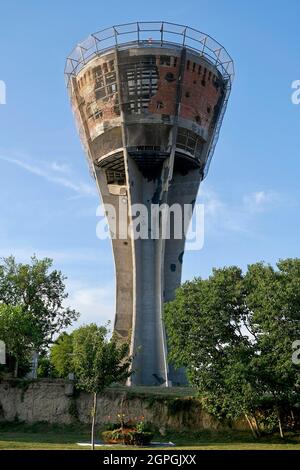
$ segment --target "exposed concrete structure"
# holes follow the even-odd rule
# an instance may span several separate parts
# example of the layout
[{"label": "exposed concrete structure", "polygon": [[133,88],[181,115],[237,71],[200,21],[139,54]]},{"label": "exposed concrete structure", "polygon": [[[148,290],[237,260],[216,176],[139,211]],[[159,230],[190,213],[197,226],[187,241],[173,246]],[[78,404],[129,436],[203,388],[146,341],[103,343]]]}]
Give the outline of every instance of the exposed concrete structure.
[{"label": "exposed concrete structure", "polygon": [[175,239],[174,228],[170,221],[171,237],[163,240],[161,225],[159,238],[145,239],[122,238],[115,224],[121,218],[120,199],[125,203],[128,227],[135,218],[132,209],[139,202],[150,209],[151,204],[194,204],[200,183],[207,172],[229,96],[233,74],[233,64],[225,49],[208,36],[193,29],[183,26],[152,22],[117,26],[94,34],[76,47],[67,61],[66,70],[67,82],[73,109],[85,149],[104,204],[112,204],[116,210],[116,220],[110,219],[116,272],[116,306],[115,329],[120,338],[131,341],[131,350],[135,355],[131,382],[136,385],[162,385],[181,384],[185,382],[184,371],[175,371],[168,366],[165,333],[162,320],[163,303],[172,299],[176,288],[180,285],[185,238]]}]

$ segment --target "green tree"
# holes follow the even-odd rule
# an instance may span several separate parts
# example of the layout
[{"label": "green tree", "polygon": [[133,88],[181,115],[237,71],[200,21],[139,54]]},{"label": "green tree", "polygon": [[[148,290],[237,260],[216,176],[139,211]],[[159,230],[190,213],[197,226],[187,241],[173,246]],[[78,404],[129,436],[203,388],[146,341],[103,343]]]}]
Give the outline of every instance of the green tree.
[{"label": "green tree", "polygon": [[118,344],[114,336],[108,340],[108,331],[106,327],[99,327],[95,324],[91,324],[77,329],[72,333],[73,343],[73,365],[77,381],[77,387],[93,395],[91,442],[92,448],[94,451],[95,433],[95,422],[97,410],[97,400],[98,396],[107,387],[116,382],[123,382],[130,374],[130,369],[131,359],[128,355],[128,344]]},{"label": "green tree", "polygon": [[52,346],[50,350],[50,363],[57,375],[64,378],[70,373],[73,372],[73,336],[72,334],[68,334],[64,332],[59,337]]},{"label": "green tree", "polygon": [[299,380],[299,369],[291,360],[291,344],[300,337],[300,259],[288,259],[277,262],[277,269],[259,262],[249,266],[245,278],[244,283],[248,292],[247,297],[247,305],[253,314],[251,319],[252,329],[256,337],[256,346],[257,354],[252,362],[252,366],[257,380],[260,384],[268,401],[272,401],[274,410],[277,416],[280,433],[283,438],[283,427],[281,411],[299,404],[298,392]]},{"label": "green tree", "polygon": [[58,377],[58,375],[55,370],[50,361],[49,355],[47,354],[43,354],[43,355],[39,357],[38,363],[37,376],[39,378],[54,378]]},{"label": "green tree", "polygon": [[176,367],[186,367],[190,381],[197,387],[199,394],[203,399],[203,406],[211,412],[221,418],[234,418],[242,413],[246,416],[249,425],[251,421],[248,416],[253,410],[255,403],[255,394],[249,403],[245,398],[245,393],[250,387],[248,368],[252,355],[252,345],[244,330],[248,314],[248,309],[245,303],[245,291],[243,285],[243,276],[241,270],[236,267],[220,269],[214,269],[211,277],[206,280],[199,278],[191,282],[187,282],[177,291],[175,300],[166,305],[165,316],[170,350],[169,357]]},{"label": "green tree", "polygon": [[25,370],[29,368],[30,364],[32,350],[34,341],[39,335],[39,331],[35,324],[31,315],[23,311],[22,307],[18,306],[13,306],[4,304],[0,304],[0,339],[4,341],[6,345],[6,352],[14,359],[14,377],[18,377],[18,372],[20,365]]},{"label": "green tree", "polygon": [[245,276],[237,266],[214,270],[208,280],[198,279],[186,283],[177,291],[175,300],[166,306],[165,315],[170,351],[170,359],[177,367],[185,366],[191,382],[197,387],[205,407],[219,417],[235,418],[239,415],[244,414],[254,435],[259,432],[255,410],[271,397],[274,409],[277,413],[280,432],[283,438],[283,429],[280,411],[283,406],[293,406],[297,401],[297,389],[299,382],[299,373],[297,367],[291,362],[291,347],[293,340],[300,337],[299,321],[300,303],[300,260],[281,260],[275,269],[262,263],[250,265]]},{"label": "green tree", "polygon": [[65,328],[71,325],[73,321],[77,319],[79,314],[74,310],[64,306],[64,303],[68,296],[65,290],[65,286],[64,282],[66,278],[59,270],[51,270],[53,261],[48,258],[40,260],[33,256],[30,264],[25,264],[17,263],[14,257],[13,256],[3,259],[0,265],[0,302],[9,305],[21,307],[26,318],[30,316],[34,322],[35,326],[35,332],[39,331],[39,334],[35,334],[31,342],[33,348],[38,352],[42,350],[52,342],[55,335]]}]

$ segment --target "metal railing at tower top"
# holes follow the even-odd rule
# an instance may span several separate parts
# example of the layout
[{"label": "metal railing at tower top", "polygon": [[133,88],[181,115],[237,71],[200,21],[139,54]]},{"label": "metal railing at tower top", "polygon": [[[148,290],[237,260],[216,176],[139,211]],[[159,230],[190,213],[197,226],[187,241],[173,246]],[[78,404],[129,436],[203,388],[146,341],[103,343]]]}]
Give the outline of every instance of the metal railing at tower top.
[{"label": "metal railing at tower top", "polygon": [[67,85],[69,85],[70,77],[77,75],[87,62],[95,56],[115,47],[123,48],[139,45],[146,47],[161,46],[177,46],[186,47],[190,49],[204,57],[220,71],[224,79],[228,81],[230,87],[234,74],[234,68],[233,61],[225,48],[210,36],[195,29],[187,26],[161,21],[160,22],[152,21],[150,22],[135,22],[113,26],[102,30],[92,34],[76,46],[68,57],[66,62],[65,71]]},{"label": "metal railing at tower top", "polygon": [[65,71],[66,83],[71,97],[72,95],[71,78],[76,76],[91,59],[112,49],[117,48],[120,50],[138,46],[145,47],[185,47],[205,59],[219,71],[224,80],[225,90],[225,94],[222,107],[219,114],[214,132],[208,147],[207,158],[203,170],[203,178],[206,177],[219,135],[220,130],[228,101],[234,76],[234,64],[232,59],[225,48],[210,36],[193,28],[183,25],[161,21],[151,21],[149,22],[135,22],[113,26],[89,35],[86,39],[78,44],[73,50],[66,60]]}]

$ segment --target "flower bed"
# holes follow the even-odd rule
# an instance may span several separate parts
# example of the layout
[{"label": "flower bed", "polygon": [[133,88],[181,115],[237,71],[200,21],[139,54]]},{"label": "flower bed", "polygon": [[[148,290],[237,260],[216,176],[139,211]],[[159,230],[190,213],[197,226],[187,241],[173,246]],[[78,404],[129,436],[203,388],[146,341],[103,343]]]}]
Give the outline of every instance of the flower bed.
[{"label": "flower bed", "polygon": [[149,445],[153,437],[153,433],[151,432],[138,430],[133,427],[124,427],[102,432],[102,437],[103,441],[107,444],[119,444],[139,446],[144,446]]}]

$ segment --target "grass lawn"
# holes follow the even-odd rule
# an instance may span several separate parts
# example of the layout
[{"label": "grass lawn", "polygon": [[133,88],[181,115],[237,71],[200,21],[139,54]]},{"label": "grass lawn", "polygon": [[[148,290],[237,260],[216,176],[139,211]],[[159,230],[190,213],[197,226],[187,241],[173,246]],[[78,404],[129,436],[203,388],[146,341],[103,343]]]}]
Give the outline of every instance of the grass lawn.
[{"label": "grass lawn", "polygon": [[[89,428],[81,425],[63,426],[38,423],[31,425],[27,425],[19,423],[0,423],[0,450],[36,450],[40,449],[55,450],[89,450],[89,447],[79,447],[76,442],[87,442],[89,439]],[[173,441],[177,446],[170,449],[225,450],[300,450],[300,435],[296,436],[288,436],[286,440],[282,441],[278,436],[265,437],[255,441],[250,434],[231,432],[226,433],[208,432],[196,433],[170,433],[163,437],[158,435],[153,439],[162,442]],[[132,448],[129,446],[102,447],[107,450],[120,449],[126,450]]]}]

